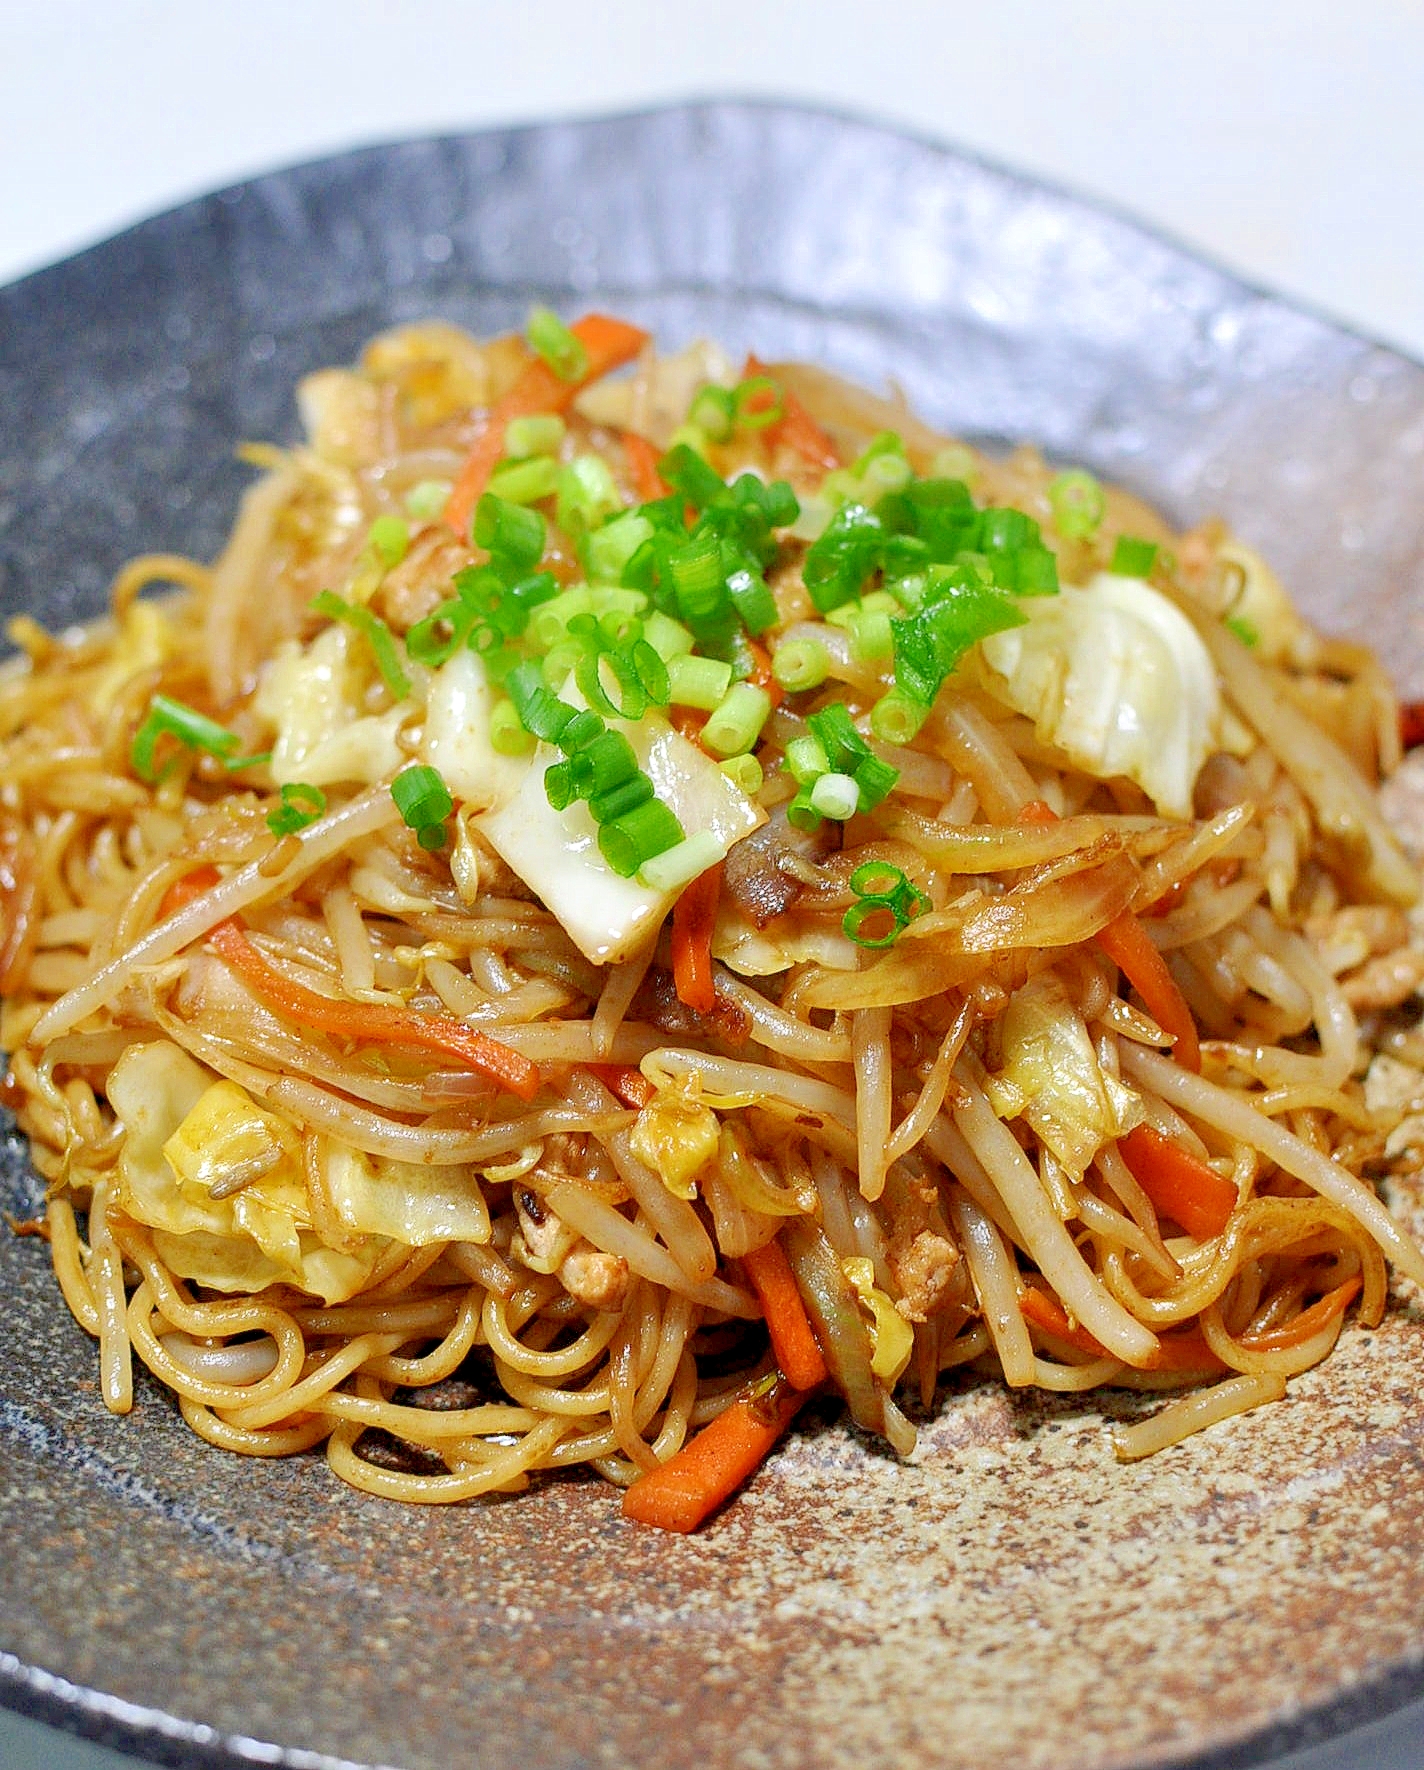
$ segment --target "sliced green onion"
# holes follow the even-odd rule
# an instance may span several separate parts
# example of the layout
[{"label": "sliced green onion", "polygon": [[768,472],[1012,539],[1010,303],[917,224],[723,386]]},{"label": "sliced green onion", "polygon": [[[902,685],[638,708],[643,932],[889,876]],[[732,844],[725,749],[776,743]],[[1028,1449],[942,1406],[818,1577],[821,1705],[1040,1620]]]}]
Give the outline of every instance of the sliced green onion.
[{"label": "sliced green onion", "polygon": [[444,781],[436,768],[418,763],[405,769],[391,782],[391,795],[405,823],[414,831],[421,846],[427,849],[439,849],[445,842],[445,823],[453,809],[453,801]]},{"label": "sliced green onion", "polygon": [[1126,535],[1118,535],[1108,570],[1116,574],[1134,577],[1145,578],[1152,570],[1158,551],[1157,543],[1142,538]]},{"label": "sliced green onion", "polygon": [[824,820],[821,814],[812,805],[812,786],[806,785],[801,787],[785,809],[790,826],[804,833],[812,833],[819,828]]},{"label": "sliced green onion", "polygon": [[528,661],[519,665],[506,676],[504,686],[518,718],[526,731],[537,739],[554,743],[560,742],[578,715],[574,709],[561,701],[544,682],[538,665]]},{"label": "sliced green onion", "polygon": [[779,615],[775,601],[769,587],[760,575],[742,567],[729,573],[725,581],[727,594],[747,630],[754,635],[760,634],[777,623]]},{"label": "sliced green onion", "polygon": [[636,756],[624,734],[604,728],[590,740],[569,754],[570,777],[579,796],[591,798],[607,793],[639,775],[640,771]]},{"label": "sliced green onion", "polygon": [[532,456],[526,459],[505,462],[493,470],[487,485],[490,493],[519,505],[529,505],[551,495],[556,489],[560,470],[557,462],[549,456]]},{"label": "sliced green onion", "polygon": [[524,727],[512,702],[502,698],[492,709],[489,722],[489,738],[492,749],[498,754],[510,756],[526,755],[534,750],[536,739]]},{"label": "sliced green onion", "polygon": [[673,445],[657,464],[659,475],[666,484],[700,510],[726,490],[725,482],[701,455],[683,443]]},{"label": "sliced green onion", "polygon": [[402,518],[393,514],[383,514],[373,520],[368,531],[367,543],[376,555],[383,569],[389,571],[402,562],[408,549],[410,537],[408,525]]},{"label": "sliced green onion", "polygon": [[744,753],[727,759],[718,764],[721,770],[747,797],[755,797],[764,783],[764,771],[759,760],[752,754]]},{"label": "sliced green onion", "polygon": [[1054,526],[1062,537],[1078,540],[1090,538],[1100,526],[1105,510],[1105,500],[1102,487],[1093,475],[1083,470],[1070,470],[1056,477],[1047,488]]},{"label": "sliced green onion", "polygon": [[755,745],[771,709],[771,700],[767,692],[748,681],[741,681],[733,684],[705,724],[700,735],[703,748],[716,759],[723,759],[749,750]]},{"label": "sliced green onion", "polygon": [[654,797],[653,784],[647,775],[640,772],[632,778],[589,798],[589,811],[599,825],[618,819]]},{"label": "sliced green onion", "polygon": [[778,646],[773,656],[772,671],[774,680],[788,693],[808,692],[824,683],[829,673],[830,655],[823,643],[815,638],[787,641]]},{"label": "sliced green onion", "polygon": [[761,430],[778,422],[784,416],[784,397],[778,384],[769,376],[759,375],[748,378],[737,385],[731,396],[734,428],[745,431]]},{"label": "sliced green onion", "polygon": [[573,539],[578,540],[601,523],[605,517],[621,508],[621,498],[611,470],[601,456],[588,453],[576,456],[559,474],[555,519],[559,527]]},{"label": "sliced green onion", "polygon": [[585,561],[590,579],[596,583],[613,586],[619,585],[628,562],[643,544],[652,538],[654,530],[648,519],[636,511],[629,511],[611,519],[589,533],[585,545]]},{"label": "sliced green onion", "polygon": [[701,387],[694,396],[688,411],[688,421],[699,428],[711,441],[726,442],[732,434],[735,421],[735,404],[732,390],[712,384],[708,384]]},{"label": "sliced green onion", "polygon": [[893,635],[890,615],[885,610],[862,608],[852,619],[849,626],[852,658],[856,662],[873,663],[890,658],[893,652]]},{"label": "sliced green onion", "polygon": [[729,663],[697,655],[683,654],[667,660],[670,704],[696,708],[710,712],[720,706],[732,688],[732,667]]},{"label": "sliced green onion", "polygon": [[658,610],[652,610],[644,617],[643,638],[669,666],[675,658],[685,656],[693,650],[695,643],[694,637],[687,627]]},{"label": "sliced green onion", "polygon": [[897,688],[889,691],[871,708],[870,721],[872,733],[884,742],[897,745],[906,745],[913,741],[927,718],[930,710],[928,706],[914,699]]},{"label": "sliced green onion", "polygon": [[658,798],[650,798],[631,811],[599,826],[598,842],[600,852],[611,869],[622,877],[631,877],[656,856],[680,844],[684,837],[683,829],[673,811]]},{"label": "sliced green onion", "polygon": [[830,771],[830,762],[824,747],[816,736],[808,733],[790,739],[785,746],[784,757],[786,768],[798,785],[809,786]]},{"label": "sliced green onion", "polygon": [[572,383],[582,380],[589,373],[589,359],[587,350],[581,341],[551,308],[536,305],[530,312],[525,335],[529,345],[560,379]]},{"label": "sliced green onion", "polygon": [[867,811],[874,809],[892,790],[899,778],[899,770],[891,764],[872,754],[867,754],[857,764],[852,773],[858,790],[861,809]]},{"label": "sliced green onion", "polygon": [[831,702],[808,716],[806,723],[809,730],[820,742],[827,757],[827,768],[837,771],[848,772],[853,770],[857,763],[870,753],[868,745],[854,725],[849,710],[843,702]]},{"label": "sliced green onion", "polygon": [[320,788],[303,782],[288,782],[280,788],[280,805],[266,815],[266,822],[273,836],[282,837],[293,834],[320,818],[327,809],[327,798]]},{"label": "sliced green onion", "polygon": [[571,710],[572,715],[557,740],[559,748],[570,757],[583,751],[602,735],[606,728],[598,714],[589,709]]},{"label": "sliced green onion", "polygon": [[507,457],[518,459],[556,454],[566,434],[565,420],[555,413],[516,416],[508,421],[504,437]]},{"label": "sliced green onion", "polygon": [[180,745],[225,759],[234,757],[241,748],[241,740],[236,734],[187,705],[167,696],[156,694],[151,699],[148,711],[130,745],[130,763],[138,778],[151,783],[157,779],[155,752],[160,739],[165,736],[175,739]]},{"label": "sliced green onion", "polygon": [[1225,618],[1223,624],[1239,640],[1249,648],[1255,649],[1260,643],[1260,636],[1256,627],[1245,616],[1233,615]]},{"label": "sliced green onion", "polygon": [[[861,947],[872,949],[886,948],[894,944],[903,926],[888,901],[878,897],[867,897],[859,900],[845,911],[842,921],[842,930],[847,937]],[[867,927],[868,923],[877,926],[883,931],[877,933]]]},{"label": "sliced green onion", "polygon": [[536,565],[543,555],[546,539],[546,525],[542,514],[487,491],[479,498],[474,518],[473,537],[476,544],[486,549],[512,572],[520,574]]},{"label": "sliced green onion", "polygon": [[648,607],[648,599],[643,592],[615,584],[601,583],[591,587],[591,608],[612,638],[620,637],[612,630],[609,617],[615,623],[620,621],[624,623],[640,621]]},{"label": "sliced green onion", "polygon": [[387,625],[368,608],[347,602],[331,591],[323,591],[312,601],[312,608],[330,619],[342,622],[361,634],[369,645],[379,673],[395,700],[404,700],[411,692],[411,684],[400,663],[395,639]]},{"label": "sliced green onion", "polygon": [[695,832],[673,846],[645,860],[638,873],[639,881],[650,889],[665,893],[679,891],[693,880],[725,858],[726,848],[712,831],[704,829]]},{"label": "sliced green onion", "polygon": [[822,816],[843,822],[852,817],[859,808],[860,796],[855,779],[847,774],[829,772],[820,776],[811,786],[810,801],[812,808]]},{"label": "sliced green onion", "polygon": [[712,439],[703,427],[691,422],[684,422],[675,429],[669,440],[669,448],[684,446],[705,459]]},{"label": "sliced green onion", "polygon": [[[620,652],[612,650],[584,650],[575,667],[575,679],[584,699],[605,717],[635,720],[641,717],[647,708],[648,695],[631,660]],[[620,698],[612,698],[615,688]]]},{"label": "sliced green onion", "polygon": [[435,521],[442,515],[453,487],[451,481],[433,478],[420,481],[407,493],[404,502],[408,514],[415,520],[426,523]]},{"label": "sliced green onion", "polygon": [[405,642],[407,653],[416,663],[436,669],[466,646],[479,616],[477,610],[457,596],[442,603],[407,632]]},{"label": "sliced green onion", "polygon": [[559,593],[536,610],[531,617],[528,632],[535,644],[547,650],[564,637],[570,620],[579,615],[593,612],[593,595],[588,585],[576,584]]}]

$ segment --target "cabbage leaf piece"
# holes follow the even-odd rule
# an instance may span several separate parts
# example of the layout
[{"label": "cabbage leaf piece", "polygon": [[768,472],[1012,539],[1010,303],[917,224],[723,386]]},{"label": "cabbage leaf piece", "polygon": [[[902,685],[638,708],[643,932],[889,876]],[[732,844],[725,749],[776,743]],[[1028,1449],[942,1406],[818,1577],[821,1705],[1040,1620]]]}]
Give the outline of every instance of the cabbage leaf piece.
[{"label": "cabbage leaf piece", "polygon": [[1123,1135],[1144,1118],[1144,1108],[1136,1093],[1101,1068],[1086,1024],[1058,978],[1051,971],[1039,972],[1011,996],[999,1024],[1004,1066],[988,1083],[989,1099],[1000,1119],[1025,1118],[1073,1181],[1079,1181],[1102,1145]]},{"label": "cabbage leaf piece", "polygon": [[[109,1099],[127,1134],[119,1162],[119,1201],[130,1217],[152,1229],[156,1250],[174,1273],[218,1291],[249,1293],[286,1282],[333,1305],[361,1291],[390,1245],[383,1236],[356,1237],[348,1249],[332,1249],[315,1233],[291,1127],[253,1102],[243,1089],[215,1077],[169,1040],[157,1040],[129,1047],[108,1080]],[[262,1165],[270,1156],[272,1165],[225,1197],[221,1180]]]},{"label": "cabbage leaf piece", "polygon": [[1150,796],[1162,816],[1190,818],[1193,786],[1204,761],[1218,744],[1223,704],[1212,660],[1190,621],[1166,597],[1139,579],[1101,572],[1084,587],[1064,586],[1058,596],[1023,600],[1024,624],[985,638],[979,646],[984,687],[997,699],[1034,720],[1038,739],[1064,753],[1077,767],[1098,778],[1129,777]]}]

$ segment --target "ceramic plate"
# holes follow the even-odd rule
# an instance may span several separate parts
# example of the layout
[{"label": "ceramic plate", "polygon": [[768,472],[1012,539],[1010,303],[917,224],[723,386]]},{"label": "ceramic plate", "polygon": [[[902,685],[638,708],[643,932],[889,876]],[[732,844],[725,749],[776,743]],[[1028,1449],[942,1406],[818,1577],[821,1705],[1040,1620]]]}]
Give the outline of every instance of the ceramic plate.
[{"label": "ceramic plate", "polygon": [[[1254,1764],[1419,1694],[1424,1633],[1424,1325],[1398,1314],[1375,1334],[1349,1329],[1328,1366],[1293,1383],[1288,1400],[1132,1468],[1115,1465],[1099,1403],[1023,1400],[962,1382],[942,1390],[907,1467],[825,1415],[794,1437],[741,1498],[691,1542],[623,1525],[611,1490],[593,1481],[551,1482],[518,1499],[451,1510],[404,1510],[342,1489],[319,1461],[247,1462],[200,1445],[151,1386],[124,1421],[103,1412],[92,1349],[62,1308],[39,1242],[1,1238],[8,1349],[0,1376],[0,1699],[171,1762],[463,1766],[1008,1770]],[[243,482],[235,442],[294,434],[293,381],[391,322],[436,313],[486,333],[519,324],[532,298],[625,311],[673,347],[700,333],[773,357],[810,357],[869,384],[901,383],[931,422],[982,438],[1029,438],[1145,492],[1181,521],[1218,509],[1270,556],[1313,617],[1381,645],[1406,690],[1424,692],[1424,369],[1217,272],[1115,217],[953,153],[851,121],[785,108],[714,105],[371,149],[274,175],[180,208],[0,293],[0,599],[57,623],[98,611],[112,570],[137,550],[215,550]],[[11,1212],[35,1196],[21,1144],[11,1139],[2,1187]]]}]

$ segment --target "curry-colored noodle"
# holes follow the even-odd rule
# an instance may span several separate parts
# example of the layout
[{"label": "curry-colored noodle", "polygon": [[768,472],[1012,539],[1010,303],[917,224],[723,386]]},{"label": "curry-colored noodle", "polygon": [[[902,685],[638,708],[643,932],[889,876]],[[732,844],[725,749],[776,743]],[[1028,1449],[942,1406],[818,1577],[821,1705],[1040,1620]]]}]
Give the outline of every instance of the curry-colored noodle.
[{"label": "curry-colored noodle", "polygon": [[11,1104],[48,1186],[44,1221],[61,1293],[98,1350],[105,1404],[130,1408],[136,1359],[174,1394],[191,1429],[222,1449],[268,1457],[323,1447],[343,1481],[403,1501],[458,1501],[583,1463],[630,1489],[630,1514],[684,1529],[727,1495],[822,1384],[904,1455],[916,1437],[896,1395],[928,1405],[944,1373],[967,1368],[1059,1393],[1110,1385],[1186,1392],[1118,1437],[1129,1458],[1271,1399],[1332,1349],[1349,1312],[1379,1322],[1389,1271],[1424,1282],[1424,1258],[1375,1185],[1415,1160],[1405,1111],[1424,1091],[1410,1009],[1424,966],[1408,920],[1417,880],[1376,804],[1375,783],[1399,761],[1396,710],[1383,672],[1365,651],[1308,629],[1261,558],[1216,523],[1179,535],[1131,497],[1023,451],[993,460],[817,370],[733,363],[707,345],[665,359],[620,321],[537,316],[529,337],[481,343],[436,323],[397,331],[302,385],[303,445],[252,452],[262,471],[215,566],[156,555],[121,573],[105,623],[53,637],[22,616],[0,685],[0,970]]}]

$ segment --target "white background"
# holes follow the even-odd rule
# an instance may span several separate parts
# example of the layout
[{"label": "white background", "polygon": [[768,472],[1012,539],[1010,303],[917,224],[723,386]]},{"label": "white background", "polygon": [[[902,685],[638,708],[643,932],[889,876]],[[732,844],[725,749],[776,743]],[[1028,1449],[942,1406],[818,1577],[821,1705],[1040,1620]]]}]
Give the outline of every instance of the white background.
[{"label": "white background", "polygon": [[180,198],[290,160],[403,134],[637,107],[688,96],[786,96],[850,109],[962,145],[1101,197],[1154,222],[1247,274],[1424,356],[1424,5],[1415,0],[905,0],[349,0],[0,0],[0,282]]},{"label": "white background", "polygon": [[[406,5],[347,0],[0,0],[0,284],[187,196],[290,161],[396,136],[635,108],[695,96],[798,98],[905,126],[1102,198],[1157,225],[1244,273],[1424,357],[1424,0],[979,0],[551,0],[422,0]],[[11,1770],[77,1770],[121,1761],[0,1715],[0,1760]],[[1418,1711],[1353,1748],[1359,1770],[1411,1762]],[[1290,1760],[1300,1770],[1345,1761],[1314,1750]]]}]

